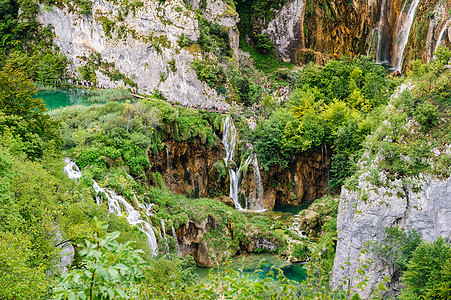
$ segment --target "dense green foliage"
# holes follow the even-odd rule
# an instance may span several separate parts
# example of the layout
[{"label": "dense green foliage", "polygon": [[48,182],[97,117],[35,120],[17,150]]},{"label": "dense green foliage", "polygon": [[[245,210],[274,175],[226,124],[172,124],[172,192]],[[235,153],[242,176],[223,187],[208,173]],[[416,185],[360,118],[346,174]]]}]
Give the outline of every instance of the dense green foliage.
[{"label": "dense green foliage", "polygon": [[[0,5],[0,70],[3,69],[9,72],[19,70],[29,78],[41,83],[54,85],[58,81],[63,81],[66,77],[66,58],[52,45],[53,35],[50,28],[45,28],[33,19],[37,11],[37,4],[33,1],[1,0]],[[19,10],[21,14],[19,19]]]},{"label": "dense green foliage", "polygon": [[165,146],[163,142],[168,136],[172,137],[177,141],[191,141],[197,138],[208,145],[213,146],[218,139],[214,134],[214,129],[209,122],[214,121],[215,115],[211,113],[182,109],[176,109],[160,100],[142,100],[133,104],[129,102],[124,103],[110,102],[105,105],[95,105],[88,107],[69,107],[56,111],[51,112],[52,116],[65,118],[62,131],[64,149],[70,150],[71,156],[76,158],[77,164],[86,171],[86,175],[100,181],[106,180],[105,171],[108,167],[124,166],[126,172],[143,180],[147,178],[144,171],[151,166],[146,152],[150,149],[154,153],[158,153]]},{"label": "dense green foliage", "polygon": [[[450,58],[451,51],[439,47],[437,59],[427,64],[421,64],[418,60],[412,63],[413,69],[408,75],[407,81],[404,86],[404,90],[398,97],[394,97],[390,105],[380,114],[380,126],[374,134],[368,137],[365,145],[368,152],[364,165],[370,166],[372,161],[378,154],[381,159],[377,163],[377,168],[385,171],[389,179],[385,182],[380,182],[376,185],[384,184],[390,186],[390,182],[397,178],[406,176],[411,177],[423,173],[431,173],[436,175],[449,176],[450,172],[451,156],[445,152],[445,146],[451,138],[451,131],[449,121],[450,109],[451,71],[445,66]],[[366,172],[369,168],[364,168],[350,180],[348,185],[352,188],[362,172]],[[378,182],[377,177],[373,176],[374,182]]]},{"label": "dense green foliage", "polygon": [[265,169],[274,164],[284,167],[290,162],[294,153],[311,149],[324,152],[331,148],[333,152],[330,188],[339,188],[343,183],[344,179],[353,173],[353,166],[352,162],[358,159],[366,135],[372,131],[377,125],[378,114],[383,106],[387,103],[390,87],[383,68],[373,63],[366,56],[359,59],[344,59],[337,61],[331,61],[322,67],[312,64],[290,74],[291,86],[295,88],[288,103],[283,107],[273,109],[267,120],[260,122],[257,128],[249,138],[254,143],[257,154]]},{"label": "dense green foliage", "polygon": [[[374,242],[370,245],[370,249],[376,254],[383,267],[388,269],[390,279],[389,284],[391,284],[393,290],[399,282],[401,274],[407,270],[407,266],[415,250],[421,242],[421,238],[418,232],[414,230],[405,232],[397,227],[393,227],[391,228],[386,228],[383,236],[380,241]],[[397,286],[396,289],[400,289]]]},{"label": "dense green foliage", "polygon": [[140,254],[143,250],[134,250],[129,246],[130,241],[121,244],[116,241],[121,232],[113,232],[105,234],[107,226],[103,225],[99,223],[93,235],[90,240],[86,240],[84,245],[78,245],[82,249],[77,253],[81,258],[79,262],[81,267],[70,271],[62,275],[58,286],[54,292],[56,299],[105,299],[126,298],[134,284],[142,282],[145,277],[143,269],[146,265]]},{"label": "dense green foliage", "polygon": [[410,260],[407,265],[407,269],[402,276],[402,281],[406,288],[402,292],[400,299],[449,299],[451,292],[451,247],[443,238],[439,237],[438,239],[432,242],[423,242],[415,249]]},{"label": "dense green foliage", "polygon": [[29,157],[34,159],[42,157],[44,151],[52,149],[59,146],[60,142],[59,122],[54,120],[44,113],[46,109],[42,99],[32,97],[36,92],[35,86],[20,71],[0,71],[0,132],[13,138],[14,148],[20,151],[24,151]]}]

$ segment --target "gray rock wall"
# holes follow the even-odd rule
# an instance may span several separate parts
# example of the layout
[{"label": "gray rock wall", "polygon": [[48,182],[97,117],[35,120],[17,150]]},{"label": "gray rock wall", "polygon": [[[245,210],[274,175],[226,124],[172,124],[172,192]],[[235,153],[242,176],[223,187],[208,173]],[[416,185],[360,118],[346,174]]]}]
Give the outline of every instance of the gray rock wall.
[{"label": "gray rock wall", "polygon": [[261,32],[268,34],[276,49],[277,54],[285,61],[294,60],[294,56],[295,50],[304,47],[303,41],[304,37],[303,31],[305,4],[305,0],[292,0],[284,5],[281,10],[277,11],[274,18],[268,24],[267,28]]},{"label": "gray rock wall", "polygon": [[[179,48],[177,41],[182,33],[191,40],[197,40],[199,34],[197,20],[193,11],[186,9],[182,0],[169,0],[164,2],[149,0],[144,0],[144,6],[136,8],[135,13],[130,12],[120,23],[117,18],[121,7],[104,0],[95,0],[92,6],[92,15],[84,16],[55,7],[50,10],[41,8],[37,17],[37,21],[43,24],[53,26],[55,35],[54,42],[67,57],[71,63],[71,71],[76,72],[78,67],[84,64],[82,57],[88,57],[92,53],[100,53],[102,60],[115,64],[115,68],[135,82],[140,92],[150,93],[155,89],[159,90],[170,100],[187,101],[191,103],[204,103],[213,104],[224,99],[203,82],[199,81],[195,72],[190,66],[194,58],[201,58],[199,53]],[[118,87],[124,85],[122,81],[112,81],[102,73],[96,72],[99,84],[106,87]],[[103,15],[115,21],[113,25],[115,29],[109,38],[105,32],[101,19]],[[160,43],[159,49],[152,45],[150,35],[153,39],[164,38],[167,43]],[[216,17],[217,21],[226,19],[225,23],[232,26],[238,19]],[[117,37],[117,30],[122,24],[126,29],[127,33],[121,37]],[[168,61],[175,60],[176,71],[171,70]]]},{"label": "gray rock wall", "polygon": [[[341,195],[337,222],[338,234],[338,239],[332,277],[330,284],[332,288],[338,288],[345,278],[349,278],[349,282],[353,287],[362,279],[357,272],[362,263],[369,259],[375,259],[370,268],[365,274],[368,278],[368,284],[361,296],[365,299],[369,298],[372,291],[383,279],[389,271],[385,269],[371,252],[365,254],[361,253],[368,241],[377,241],[382,235],[386,227],[398,226],[401,228],[417,230],[425,241],[435,240],[439,235],[451,242],[451,178],[443,179],[434,178],[430,176],[422,176],[410,180],[418,189],[412,190],[412,184],[404,188],[401,180],[397,180],[389,187],[377,187],[370,184],[365,180],[369,173],[363,173],[359,180],[359,187],[366,195],[363,200],[359,193],[347,190],[343,190]],[[381,181],[384,182],[385,178],[382,173]],[[349,261],[350,265],[344,264]]]}]

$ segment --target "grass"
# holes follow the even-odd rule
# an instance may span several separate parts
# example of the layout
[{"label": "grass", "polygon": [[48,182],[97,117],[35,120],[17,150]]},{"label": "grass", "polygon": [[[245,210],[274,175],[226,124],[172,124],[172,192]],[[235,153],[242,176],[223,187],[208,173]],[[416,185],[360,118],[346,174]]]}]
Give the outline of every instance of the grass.
[{"label": "grass", "polygon": [[119,89],[113,89],[95,90],[91,91],[91,95],[88,99],[87,101],[91,103],[103,103],[111,101],[120,101],[129,99],[133,99],[133,95],[130,91],[126,89],[122,89],[118,88]]},{"label": "grass", "polygon": [[265,73],[266,74],[270,74],[277,70],[281,68],[286,68],[291,69],[295,66],[291,63],[289,63],[278,60],[276,55],[274,53],[266,55],[260,53],[254,48],[245,41],[240,39],[240,48],[245,51],[249,53],[251,57],[254,61],[255,68]]}]

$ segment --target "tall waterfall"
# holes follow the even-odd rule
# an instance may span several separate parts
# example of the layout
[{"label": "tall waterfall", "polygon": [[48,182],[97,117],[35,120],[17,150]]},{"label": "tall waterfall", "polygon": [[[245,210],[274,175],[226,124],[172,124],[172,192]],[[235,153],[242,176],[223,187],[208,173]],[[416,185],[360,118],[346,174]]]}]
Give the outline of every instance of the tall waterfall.
[{"label": "tall waterfall", "polygon": [[163,238],[165,243],[165,253],[169,253],[169,248],[166,237],[166,233],[165,224],[163,219],[161,219],[162,233]]},{"label": "tall waterfall", "polygon": [[[245,209],[258,210],[263,210],[260,200],[263,195],[263,187],[257,157],[255,153],[251,153],[242,164],[238,166],[234,160],[235,156],[235,150],[237,142],[236,128],[231,117],[227,116],[224,122],[223,129],[223,136],[222,141],[226,151],[226,156],[224,160],[229,173],[230,181],[230,191],[229,195],[234,201],[236,209],[241,210]],[[238,194],[243,172],[247,172],[248,167],[252,164],[257,187],[256,196],[252,199],[247,199],[244,207],[241,205]]]},{"label": "tall waterfall", "polygon": [[170,159],[170,151],[169,146],[167,146],[165,147],[166,155],[166,165],[168,176],[168,190],[171,190],[171,176]]},{"label": "tall waterfall", "polygon": [[442,43],[443,38],[444,40],[444,35],[447,29],[448,29],[448,25],[450,24],[451,20],[448,20],[444,26],[442,30],[441,30],[437,40],[435,48],[434,47],[433,59],[437,58],[436,57],[434,53],[437,51],[438,45],[439,47]]},{"label": "tall waterfall", "polygon": [[172,226],[172,232],[173,238],[175,242],[176,246],[176,250],[178,257],[180,254],[180,252],[178,240],[174,226]]},{"label": "tall waterfall", "polygon": [[[118,195],[112,190],[101,188],[97,182],[93,179],[93,187],[96,193],[96,203],[100,205],[103,201],[99,194],[103,194],[108,200],[108,207],[109,213],[115,213],[116,215],[125,217],[129,224],[139,227],[146,235],[147,239],[152,255],[156,255],[158,248],[157,241],[155,236],[153,227],[146,221],[141,218],[140,212],[136,209],[122,197]],[[77,179],[82,177],[82,173],[73,161],[68,158],[65,158],[65,164],[64,170],[68,177],[72,179]],[[140,208],[145,208],[147,216],[151,215],[150,209],[151,205],[146,206],[138,201],[138,200],[135,196],[135,200]],[[121,210],[125,208],[125,213]]]},{"label": "tall waterfall", "polygon": [[394,66],[395,70],[400,71],[402,67],[404,51],[406,46],[411,28],[416,12],[420,0],[406,0],[406,1],[398,18],[396,24],[395,40],[393,52],[393,56],[392,65]]},{"label": "tall waterfall", "polygon": [[388,28],[387,9],[387,0],[382,0],[381,9],[377,32],[378,34],[376,52],[376,63],[381,64],[385,64],[389,63],[390,59],[389,53],[390,47],[390,36],[388,32],[389,26]]}]

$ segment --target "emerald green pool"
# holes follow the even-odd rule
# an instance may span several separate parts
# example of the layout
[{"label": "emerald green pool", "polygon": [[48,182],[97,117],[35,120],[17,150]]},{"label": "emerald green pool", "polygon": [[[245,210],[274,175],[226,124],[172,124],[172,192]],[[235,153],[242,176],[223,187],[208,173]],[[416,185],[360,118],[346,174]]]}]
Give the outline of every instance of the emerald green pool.
[{"label": "emerald green pool", "polygon": [[89,92],[85,90],[77,89],[70,90],[46,91],[39,90],[35,97],[43,99],[48,110],[58,109],[59,108],[74,105],[87,105],[91,104],[87,101],[89,97]]},{"label": "emerald green pool", "polygon": [[[293,280],[300,283],[306,278],[307,274],[303,263],[298,263],[292,264],[273,254],[264,253],[260,254],[252,254],[241,257],[234,258],[232,262],[231,267],[236,270],[243,270],[243,272],[249,274],[254,273],[255,279],[264,279],[272,267],[280,268],[288,279]],[[215,269],[205,268],[197,268],[198,275],[202,278],[206,277],[210,271],[215,271]],[[258,267],[261,271],[254,272]]]}]

